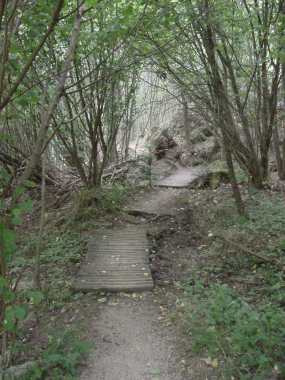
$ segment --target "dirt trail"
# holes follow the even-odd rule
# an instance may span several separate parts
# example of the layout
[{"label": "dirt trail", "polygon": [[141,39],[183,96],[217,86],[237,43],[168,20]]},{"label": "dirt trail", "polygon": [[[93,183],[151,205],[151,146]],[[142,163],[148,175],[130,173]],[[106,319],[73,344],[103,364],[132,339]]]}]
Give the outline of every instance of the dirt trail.
[{"label": "dirt trail", "polygon": [[184,380],[177,369],[177,359],[175,356],[175,338],[174,334],[169,327],[163,325],[160,319],[160,305],[156,297],[155,292],[148,292],[148,293],[129,295],[130,297],[122,295],[114,295],[109,298],[108,302],[101,306],[99,314],[95,315],[92,322],[94,334],[92,338],[96,347],[94,352],[89,359],[89,364],[82,374],[81,380]]}]

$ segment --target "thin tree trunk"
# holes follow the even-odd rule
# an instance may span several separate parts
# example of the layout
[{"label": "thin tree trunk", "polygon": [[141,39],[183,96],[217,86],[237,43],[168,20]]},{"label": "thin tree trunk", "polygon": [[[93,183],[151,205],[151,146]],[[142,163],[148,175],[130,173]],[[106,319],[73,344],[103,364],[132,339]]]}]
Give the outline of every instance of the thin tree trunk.
[{"label": "thin tree trunk", "polygon": [[22,175],[19,180],[17,184],[23,185],[29,179],[33,172],[39,161],[41,155],[45,140],[48,129],[54,112],[58,105],[60,99],[63,93],[64,88],[67,77],[68,72],[70,71],[75,52],[80,31],[81,22],[85,7],[81,6],[76,17],[69,47],[67,51],[64,65],[55,92],[55,94],[49,105],[47,109],[43,114],[41,120],[41,124],[37,139],[31,156]]},{"label": "thin tree trunk", "polygon": [[[281,105],[282,103],[281,112],[281,129],[283,126],[283,130],[285,130],[285,59],[283,55],[283,59],[281,67],[282,82],[281,87]],[[282,148],[282,172],[280,178],[281,180],[285,180],[285,137],[283,137]],[[285,53],[285,48],[284,44],[285,32],[284,27],[282,33],[281,37],[283,37],[282,51],[284,55]],[[283,17],[285,17],[285,0],[283,3],[282,10],[281,12]]]},{"label": "thin tree trunk", "polygon": [[211,68],[211,72],[213,84],[213,89],[216,96],[216,113],[217,119],[223,138],[224,149],[233,193],[238,212],[241,216],[246,216],[245,208],[242,199],[236,179],[232,157],[233,131],[229,129],[234,122],[228,103],[225,91],[220,75],[215,53],[215,40],[212,29],[209,4],[209,0],[205,0],[205,9],[207,13],[207,25],[206,32],[204,36],[204,42],[209,64]]},{"label": "thin tree trunk", "polygon": [[235,173],[234,167],[231,150],[226,140],[224,140],[225,154],[226,161],[228,169],[230,181],[235,202],[239,215],[244,217],[248,217],[245,208],[241,195],[237,181]]},{"label": "thin tree trunk", "polygon": [[35,259],[34,278],[34,287],[37,289],[41,289],[40,268],[40,256],[42,244],[45,220],[46,200],[46,179],[45,181],[46,173],[46,151],[42,156],[42,172],[41,195],[41,203],[40,222],[38,238],[36,249]]},{"label": "thin tree trunk", "polygon": [[273,130],[273,143],[275,152],[277,168],[278,175],[280,179],[281,179],[283,171],[283,165],[282,154],[280,148],[280,140],[278,130],[278,124],[276,123]]},{"label": "thin tree trunk", "polygon": [[188,148],[192,147],[191,146],[190,135],[190,126],[189,109],[187,99],[184,93],[182,93],[182,97],[183,109],[183,120],[184,128],[185,138]]}]

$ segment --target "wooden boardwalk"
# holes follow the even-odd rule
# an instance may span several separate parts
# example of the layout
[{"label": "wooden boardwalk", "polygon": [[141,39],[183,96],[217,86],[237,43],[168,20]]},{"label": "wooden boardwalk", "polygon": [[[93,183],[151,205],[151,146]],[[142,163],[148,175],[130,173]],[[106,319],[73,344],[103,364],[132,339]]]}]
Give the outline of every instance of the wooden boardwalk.
[{"label": "wooden boardwalk", "polygon": [[[149,250],[148,241],[145,230],[143,226],[138,225],[136,226],[127,226],[123,228],[117,228],[113,230],[103,230],[99,231],[89,239],[88,250],[87,255],[73,283],[73,289],[80,291],[142,291],[151,290],[154,286],[149,264]],[[130,213],[142,215],[145,214],[151,215],[175,215],[179,210],[179,206],[177,209],[177,199],[183,196],[185,189],[189,187],[202,176],[205,170],[200,167],[191,168],[179,167],[174,174],[156,182],[152,185],[162,188],[152,191],[148,195],[143,194],[142,199],[138,199],[125,210]]]},{"label": "wooden boardwalk", "polygon": [[145,229],[140,226],[128,226],[124,228],[111,230],[103,230],[99,231],[89,240],[87,256],[78,273],[73,284],[74,289],[80,291],[95,291],[99,290],[110,291],[144,291],[153,289],[153,282],[148,262],[149,248]]},{"label": "wooden boardwalk", "polygon": [[187,188],[196,183],[202,176],[206,174],[206,172],[205,168],[198,166],[196,167],[180,167],[175,173],[160,180],[154,182],[153,185],[159,187],[182,188]]}]

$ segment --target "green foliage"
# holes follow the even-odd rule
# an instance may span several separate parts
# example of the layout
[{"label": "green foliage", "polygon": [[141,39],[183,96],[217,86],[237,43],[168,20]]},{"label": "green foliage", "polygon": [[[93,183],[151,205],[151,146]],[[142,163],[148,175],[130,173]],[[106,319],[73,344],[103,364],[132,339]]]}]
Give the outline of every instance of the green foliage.
[{"label": "green foliage", "polygon": [[11,257],[14,252],[15,252],[16,248],[16,236],[14,231],[8,227],[7,228],[7,224],[3,221],[1,221],[0,224],[0,244],[3,250],[3,255],[5,258],[7,262]]},{"label": "green foliage", "polygon": [[57,264],[63,266],[69,263],[76,263],[80,262],[81,257],[82,253],[82,248],[83,240],[79,234],[75,232],[63,232],[59,234],[54,231],[46,236],[46,244],[41,254],[41,264]]},{"label": "green foliage", "polygon": [[40,360],[38,366],[34,368],[26,375],[25,379],[28,380],[46,379],[47,378],[55,380],[68,379],[77,379],[77,368],[83,356],[89,351],[90,347],[88,343],[82,341],[74,331],[54,331],[49,337],[49,343]]},{"label": "green foliage", "polygon": [[[12,260],[16,251],[17,246],[16,237],[15,226],[22,224],[22,217],[24,213],[31,210],[32,206],[32,201],[28,199],[17,202],[8,209],[6,207],[4,200],[0,205],[0,237],[1,259],[0,286],[1,294],[3,297],[4,302],[10,303],[13,297],[11,295],[12,291],[10,281],[5,270],[3,270]],[[11,321],[18,317],[20,314],[18,305],[17,307],[8,306],[6,313],[6,319],[4,320],[4,324],[11,326]],[[2,180],[5,184],[9,182],[9,176],[7,172],[3,170],[0,174]],[[23,190],[20,188],[16,188],[12,198],[13,199],[23,194]]]},{"label": "green foliage", "polygon": [[74,202],[74,217],[75,221],[85,221],[93,217],[97,214],[104,212],[108,212],[113,213],[119,211],[129,191],[128,187],[124,185],[120,184],[113,184],[111,188],[94,188],[81,190],[76,196]]},{"label": "green foliage", "polygon": [[[213,234],[207,241],[201,255],[203,259],[203,266],[197,266],[190,283],[185,285],[185,319],[186,331],[191,337],[190,343],[198,353],[203,352],[210,357],[209,362],[220,373],[218,378],[266,380],[273,378],[283,379],[285,375],[284,361],[282,357],[285,349],[285,303],[284,254],[284,235],[285,223],[284,197],[278,193],[269,191],[250,191],[244,194],[251,219],[240,218],[236,215],[230,195],[226,191],[216,192],[215,206],[199,205],[199,213],[204,212],[205,233]],[[253,256],[251,251],[272,261],[272,265]],[[216,235],[226,239],[215,239]],[[205,255],[207,255],[207,265],[205,265]]]},{"label": "green foliage", "polygon": [[12,332],[16,332],[17,326],[17,322],[25,319],[28,313],[27,312],[27,306],[25,305],[21,306],[15,305],[10,305],[12,306],[8,306],[5,310],[4,323],[4,329],[7,331]]},{"label": "green foliage", "polygon": [[[5,316],[3,323],[4,331],[18,337],[25,333],[23,322],[32,310],[36,310],[42,321],[41,328],[50,330],[49,322],[45,322],[45,316],[49,313],[64,307],[78,295],[73,295],[70,289],[70,277],[75,264],[79,263],[85,247],[85,242],[78,233],[58,230],[49,232],[43,236],[42,249],[40,257],[42,281],[42,291],[34,290],[31,286],[30,273],[23,279],[27,286],[16,292],[12,291],[9,280],[0,277],[0,293],[5,296],[6,305]],[[76,367],[81,357],[87,350],[87,344],[81,341],[74,332],[64,331],[51,331],[48,346],[39,359],[36,355],[38,363],[25,379],[41,379],[45,378],[60,379],[76,379]],[[34,263],[33,249],[37,242],[37,237],[30,233],[22,240],[21,245],[13,255],[13,259],[10,264],[11,272],[15,277],[24,268],[29,266],[33,267]],[[21,343],[20,339],[9,343],[9,351],[14,359],[25,350],[25,344]]]},{"label": "green foliage", "polygon": [[[71,300],[72,294],[70,287],[70,277],[75,265],[79,264],[85,251],[85,241],[79,233],[70,231],[57,231],[53,230],[48,232],[44,237],[40,259],[41,268],[43,279],[43,294],[39,294],[31,288],[26,295],[29,299],[30,304],[38,304],[39,298],[44,297],[44,303],[43,308],[47,307],[52,310],[58,309]],[[28,243],[29,251],[33,249],[37,241],[37,237],[28,235],[29,242],[23,241],[24,248],[19,253],[14,263],[20,268],[30,263],[31,267],[34,263],[34,257],[26,257],[23,263],[22,257],[25,246]]]},{"label": "green foliage", "polygon": [[44,296],[42,292],[37,290],[29,290],[25,293],[27,300],[28,298],[29,303],[33,305],[38,305],[44,300]]},{"label": "green foliage", "polygon": [[239,217],[233,211],[233,205],[232,201],[225,200],[217,210],[215,217],[215,224],[213,228],[213,232],[219,234],[222,229],[226,237],[238,243],[242,240],[244,245],[249,244],[254,244],[251,249],[258,250],[263,255],[276,258],[282,261],[284,260],[283,238],[283,234],[285,227],[285,213],[284,196],[277,193],[269,194],[266,192],[258,192],[252,193],[250,189],[250,195],[247,201],[247,206],[250,217],[249,219]]},{"label": "green foliage", "polygon": [[185,315],[187,331],[191,338],[194,350],[199,352],[204,351],[212,358],[219,357],[224,364],[226,373],[229,379],[234,375],[241,379],[268,379],[274,370],[285,376],[284,356],[285,344],[285,312],[272,304],[268,304],[258,307],[252,307],[237,295],[228,287],[224,285],[213,285],[207,288],[199,284],[193,287],[186,286],[186,295],[191,298],[191,304],[188,308]]},{"label": "green foliage", "polygon": [[125,200],[129,190],[127,186],[120,184],[113,184],[111,188],[106,190],[101,190],[101,192],[98,198],[100,207],[107,211],[113,212],[115,211],[119,211],[122,205],[124,200]]},{"label": "green foliage", "polygon": [[[23,199],[25,190],[24,187],[17,187],[12,195],[12,200],[11,204],[8,208],[4,201],[0,205],[0,248],[1,252],[0,263],[0,340],[2,343],[1,351],[4,359],[1,363],[4,367],[10,364],[9,362],[16,350],[17,343],[15,339],[19,333],[19,324],[27,318],[29,314],[32,305],[38,305],[44,297],[40,291],[34,291],[28,292],[22,291],[18,292],[16,286],[19,274],[15,270],[13,264],[17,251],[17,242],[16,227],[23,223],[22,215],[32,210],[32,203],[30,199]],[[1,176],[3,185],[9,183],[9,176],[5,173]]]},{"label": "green foliage", "polygon": [[253,196],[249,206],[249,213],[251,216],[250,220],[245,224],[243,225],[243,229],[245,229],[249,232],[267,233],[268,235],[275,236],[284,230],[285,226],[285,210],[284,199],[283,195],[274,194],[270,197],[265,193],[259,192]]},{"label": "green foliage", "polygon": [[[0,192],[2,193],[5,188],[8,184],[10,180],[11,177],[8,172],[4,168],[0,167]],[[1,208],[1,202],[0,205],[0,211],[3,206]],[[1,141],[1,134],[0,136],[0,143]]]}]

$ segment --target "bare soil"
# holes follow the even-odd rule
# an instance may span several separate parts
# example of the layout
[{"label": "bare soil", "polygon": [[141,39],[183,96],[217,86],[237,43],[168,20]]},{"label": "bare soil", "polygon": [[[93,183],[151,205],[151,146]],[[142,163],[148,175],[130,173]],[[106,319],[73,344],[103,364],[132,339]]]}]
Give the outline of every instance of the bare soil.
[{"label": "bare soil", "polygon": [[132,294],[110,295],[99,308],[90,323],[92,327],[92,339],[95,345],[95,350],[81,376],[81,380],[116,380],[120,379],[129,380],[152,380],[156,379],[173,380],[184,380],[178,366],[178,359],[175,349],[175,336],[173,329],[165,324],[164,309],[159,298],[157,292],[139,294]]}]

